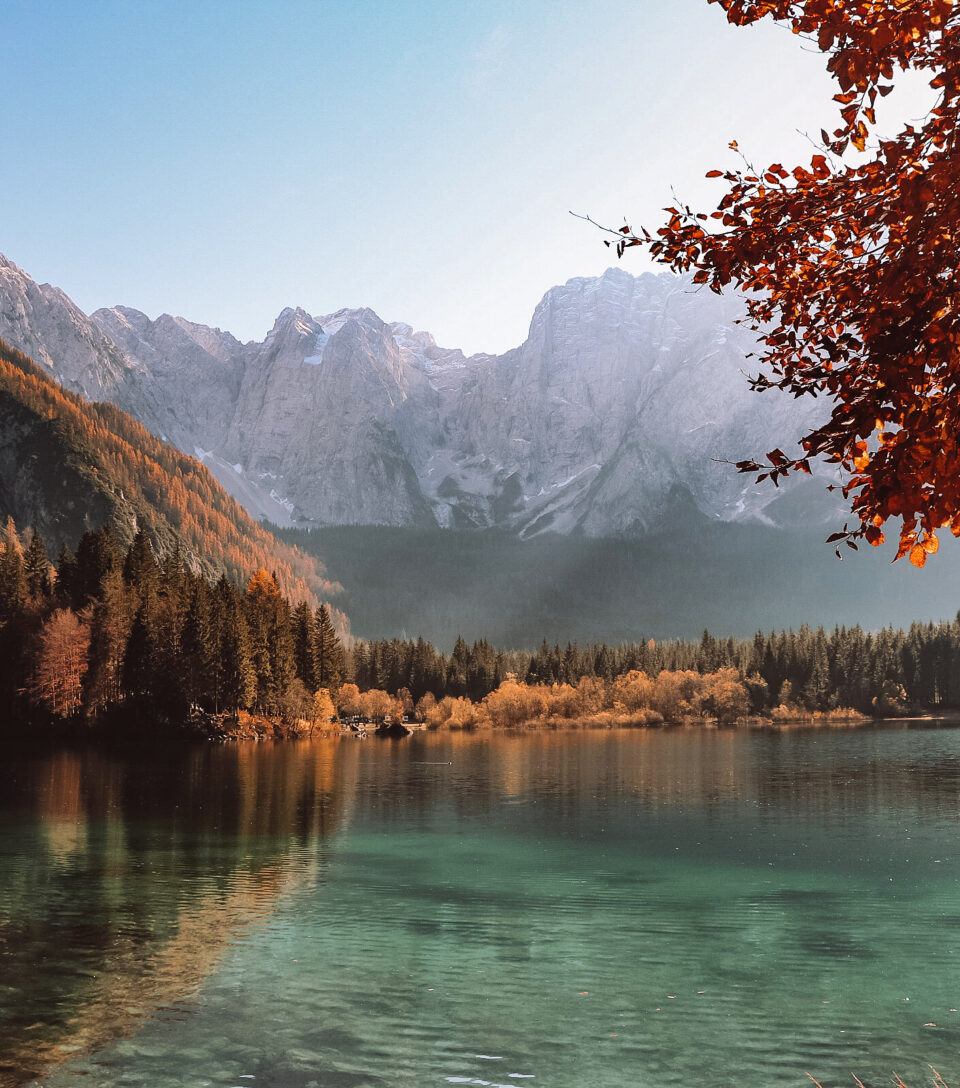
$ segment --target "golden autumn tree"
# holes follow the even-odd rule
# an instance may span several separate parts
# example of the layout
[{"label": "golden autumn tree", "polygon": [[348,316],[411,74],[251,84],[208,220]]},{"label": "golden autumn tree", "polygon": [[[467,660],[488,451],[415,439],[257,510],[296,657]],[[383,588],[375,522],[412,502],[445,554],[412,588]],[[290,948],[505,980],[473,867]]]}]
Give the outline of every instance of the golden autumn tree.
[{"label": "golden autumn tree", "polygon": [[320,723],[328,723],[336,718],[337,712],[330,691],[325,688],[320,688],[314,693],[313,700],[313,720]]},{"label": "golden autumn tree", "polygon": [[348,717],[362,714],[363,708],[360,699],[360,692],[358,686],[352,683],[341,684],[337,694],[336,703],[340,714]]},{"label": "golden autumn tree", "polygon": [[33,668],[26,686],[26,692],[32,702],[58,717],[67,718],[80,708],[83,691],[83,681],[86,673],[90,636],[89,628],[70,608],[55,610],[45,621],[40,632]]},{"label": "golden autumn tree", "polygon": [[[740,461],[737,468],[775,482],[793,472],[809,473],[813,457],[840,467],[844,493],[855,520],[829,538],[855,547],[859,537],[878,546],[886,520],[900,518],[898,558],[906,554],[919,567],[938,549],[937,530],[946,527],[960,537],[960,131],[960,5],[954,0],[708,0],[723,7],[731,24],[746,25],[770,16],[822,51],[837,87],[838,127],[821,133],[822,149],[805,165],[710,171],[726,188],[715,210],[708,214],[683,206],[666,209],[670,219],[659,230],[620,228],[616,249],[645,245],[654,257],[717,292],[732,284],[745,291],[749,323],[760,335],[762,372],[751,381],[758,391],[775,386],[796,396],[826,394],[834,404],[828,420],[802,438],[799,456],[772,449],[762,461]],[[877,101],[891,92],[897,73],[911,70],[927,76],[937,101],[924,121],[907,125],[892,139],[875,136]]]}]

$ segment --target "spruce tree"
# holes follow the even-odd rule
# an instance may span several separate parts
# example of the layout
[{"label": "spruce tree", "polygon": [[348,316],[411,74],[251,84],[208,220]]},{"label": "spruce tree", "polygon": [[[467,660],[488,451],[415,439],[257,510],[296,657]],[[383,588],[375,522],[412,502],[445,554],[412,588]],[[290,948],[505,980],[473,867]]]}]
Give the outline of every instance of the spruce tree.
[{"label": "spruce tree", "polygon": [[446,694],[456,697],[466,696],[467,691],[467,675],[469,663],[469,654],[467,646],[462,637],[458,635],[447,669],[446,682]]},{"label": "spruce tree", "polygon": [[[241,603],[235,592],[225,596],[221,587],[218,594],[223,602],[223,618],[220,630],[220,668],[219,672],[221,707],[236,715],[238,711],[252,706],[257,694],[257,676],[250,653],[248,628]],[[226,579],[221,579],[221,586],[226,585]]]},{"label": "spruce tree", "polygon": [[249,580],[244,597],[244,609],[250,636],[250,654],[256,677],[256,706],[265,713],[276,713],[281,710],[289,687],[296,674],[295,668],[289,604],[281,595],[275,577],[261,567]]},{"label": "spruce tree", "polygon": [[76,580],[74,598],[74,610],[79,610],[92,600],[99,596],[102,584],[108,572],[120,563],[120,552],[115,536],[107,526],[84,534],[79,543],[76,555]]},{"label": "spruce tree", "polygon": [[321,685],[317,679],[317,643],[315,623],[313,614],[308,603],[302,601],[294,610],[292,620],[294,651],[296,674],[310,693],[315,692]]},{"label": "spruce tree", "polygon": [[24,555],[25,572],[29,596],[36,601],[47,603],[52,599],[53,591],[52,568],[43,539],[35,530]]},{"label": "spruce tree", "polygon": [[344,650],[336,632],[327,609],[322,603],[317,609],[315,615],[315,646],[316,680],[318,688],[325,688],[335,693],[339,688],[344,678]]},{"label": "spruce tree", "polygon": [[95,714],[121,701],[124,693],[122,672],[136,605],[136,596],[124,580],[120,568],[115,568],[105,577],[100,596],[93,608],[90,629],[90,667],[85,678],[84,706],[88,714]]},{"label": "spruce tree", "polygon": [[0,705],[12,703],[18,690],[22,686],[26,671],[24,657],[27,619],[25,613],[27,594],[27,583],[22,548],[12,519],[8,519],[0,544],[1,551],[0,556]]},{"label": "spruce tree", "polygon": [[61,549],[56,564],[56,574],[55,593],[57,604],[61,607],[71,607],[75,609],[81,608],[78,565],[75,557],[69,548],[64,544]]},{"label": "spruce tree", "polygon": [[431,688],[432,677],[431,673],[436,651],[422,637],[417,639],[411,656],[410,679],[409,687],[414,701],[418,703]]},{"label": "spruce tree", "polygon": [[157,587],[159,580],[158,566],[147,532],[141,528],[137,532],[125,556],[123,564],[123,574],[127,583],[135,588],[142,598]]},{"label": "spruce tree", "polygon": [[187,608],[182,631],[181,643],[182,681],[184,696],[189,705],[199,705],[208,710],[217,710],[219,655],[220,649],[218,633],[214,621],[213,593],[205,579],[197,578]]},{"label": "spruce tree", "polygon": [[154,649],[150,635],[146,608],[142,603],[135,614],[127,643],[122,670],[122,684],[125,695],[139,700],[148,698],[153,693],[154,667]]},{"label": "spruce tree", "polygon": [[8,518],[0,544],[0,614],[0,626],[14,623],[21,617],[28,597],[28,585],[23,550],[12,518]]},{"label": "spruce tree", "polygon": [[274,678],[274,687],[271,693],[270,710],[274,713],[280,712],[287,706],[287,698],[297,678],[294,651],[291,610],[288,601],[278,592],[271,617],[270,638],[271,670]]}]

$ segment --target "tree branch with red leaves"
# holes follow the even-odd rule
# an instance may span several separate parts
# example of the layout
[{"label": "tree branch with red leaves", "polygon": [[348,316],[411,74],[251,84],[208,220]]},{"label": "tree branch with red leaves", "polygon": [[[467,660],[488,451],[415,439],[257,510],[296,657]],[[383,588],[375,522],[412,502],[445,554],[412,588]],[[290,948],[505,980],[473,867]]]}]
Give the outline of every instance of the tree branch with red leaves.
[{"label": "tree branch with red leaves", "polygon": [[[828,394],[834,404],[829,420],[802,438],[800,457],[772,450],[763,462],[741,461],[737,468],[774,481],[795,472],[809,472],[812,457],[840,467],[843,493],[859,525],[831,535],[830,541],[882,543],[887,519],[901,519],[898,558],[906,554],[919,567],[938,549],[937,531],[945,527],[960,537],[960,144],[960,5],[954,0],[707,0],[722,5],[731,24],[746,25],[769,16],[812,41],[828,57],[827,68],[838,85],[839,127],[821,132],[823,146],[807,166],[711,171],[706,176],[721,179],[727,188],[713,213],[696,212],[684,205],[668,208],[669,221],[657,230],[621,228],[614,248],[646,247],[654,258],[718,293],[733,284],[745,293],[749,325],[760,334],[762,373],[751,381],[756,390],[775,387],[800,395]],[[891,92],[896,73],[909,70],[928,74],[938,100],[926,119],[867,146],[876,124],[876,101]]]}]

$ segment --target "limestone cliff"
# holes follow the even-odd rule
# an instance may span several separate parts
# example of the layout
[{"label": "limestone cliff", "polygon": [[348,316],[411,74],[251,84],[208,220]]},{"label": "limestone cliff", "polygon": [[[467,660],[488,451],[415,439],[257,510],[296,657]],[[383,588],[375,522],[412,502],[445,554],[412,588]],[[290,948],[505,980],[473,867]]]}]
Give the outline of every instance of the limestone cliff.
[{"label": "limestone cliff", "polygon": [[729,521],[808,522],[836,516],[820,480],[791,486],[786,502],[774,488],[755,487],[728,464],[794,440],[824,412],[822,402],[751,393],[743,373],[755,341],[737,321],[742,311],[737,297],[721,298],[668,274],[633,276],[619,268],[550,289],[535,310],[526,342],[505,354],[466,356],[399,322],[387,324],[368,308],[315,316],[300,308],[284,309],[263,342],[239,343],[231,334],[164,314],[156,320],[127,307],[99,310],[88,319],[57,289],[38,285],[8,261],[0,261],[0,333],[87,396],[115,401],[156,432],[202,460],[252,513],[282,523],[497,526],[528,536],[541,532],[642,535],[662,523],[672,507],[690,501],[707,516]]}]

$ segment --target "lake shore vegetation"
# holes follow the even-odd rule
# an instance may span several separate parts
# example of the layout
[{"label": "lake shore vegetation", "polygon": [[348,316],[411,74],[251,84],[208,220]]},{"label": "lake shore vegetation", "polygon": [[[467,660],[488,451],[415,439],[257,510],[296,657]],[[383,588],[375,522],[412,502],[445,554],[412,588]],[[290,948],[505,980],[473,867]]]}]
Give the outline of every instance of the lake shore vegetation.
[{"label": "lake shore vegetation", "polygon": [[868,633],[858,627],[757,633],[752,639],[718,638],[706,631],[698,641],[655,641],[615,646],[542,643],[538,650],[498,650],[483,639],[469,645],[460,637],[447,654],[422,639],[342,642],[326,605],[290,602],[271,573],[261,567],[242,587],[223,576],[215,583],[190,568],[176,548],[159,557],[143,530],[125,550],[108,527],[83,534],[75,553],[65,548],[53,563],[39,534],[8,522],[0,538],[0,698],[8,720],[83,728],[108,726],[154,734],[183,726],[213,737],[298,736],[338,727],[341,720],[378,725],[404,722],[433,728],[514,727],[530,723],[652,726],[694,721],[715,723],[811,721],[823,723],[960,710],[960,619]]}]

